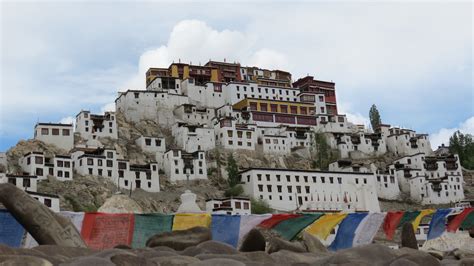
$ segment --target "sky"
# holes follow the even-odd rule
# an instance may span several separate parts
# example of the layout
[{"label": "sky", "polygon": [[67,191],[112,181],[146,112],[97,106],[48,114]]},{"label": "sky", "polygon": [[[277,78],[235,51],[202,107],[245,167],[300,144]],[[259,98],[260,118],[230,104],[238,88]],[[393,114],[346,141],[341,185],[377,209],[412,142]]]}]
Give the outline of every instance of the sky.
[{"label": "sky", "polygon": [[72,122],[81,109],[98,113],[113,109],[117,92],[129,89],[144,89],[145,71],[150,67],[166,67],[173,62],[206,63],[209,59],[240,63],[246,65],[291,71],[294,80],[309,74],[320,80],[335,81],[340,114],[345,113],[351,122],[368,124],[368,112],[371,105],[376,104],[381,114],[382,122],[413,129],[420,133],[429,133],[433,148],[448,141],[450,135],[457,130],[474,135],[473,26],[473,6],[471,2],[435,2],[425,1],[414,3],[403,1],[369,2],[248,1],[232,2],[211,1],[197,2],[182,1],[164,2],[104,2],[79,1],[0,2],[0,89],[0,151],[6,151],[20,140],[32,138],[34,126],[37,122]]}]

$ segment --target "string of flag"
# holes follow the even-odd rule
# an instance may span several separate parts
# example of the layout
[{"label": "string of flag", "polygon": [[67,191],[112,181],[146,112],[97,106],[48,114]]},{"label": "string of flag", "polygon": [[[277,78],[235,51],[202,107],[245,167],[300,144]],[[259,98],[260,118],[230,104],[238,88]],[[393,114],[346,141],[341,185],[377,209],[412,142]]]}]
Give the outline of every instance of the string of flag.
[{"label": "string of flag", "polygon": [[[429,209],[418,211],[391,211],[384,213],[369,213],[365,212],[349,213],[309,213],[289,214],[231,215],[200,213],[159,214],[121,214],[70,212],[60,212],[59,214],[71,220],[78,230],[86,243],[91,248],[100,250],[114,247],[119,244],[126,244],[136,248],[145,247],[147,241],[151,236],[161,233],[187,229],[197,226],[208,227],[211,231],[213,240],[220,241],[228,244],[237,247],[247,233],[253,228],[257,227],[272,230],[288,241],[298,237],[302,232],[306,232],[324,241],[328,240],[328,236],[337,228],[334,239],[329,245],[329,249],[334,251],[372,243],[377,232],[382,228],[388,240],[392,240],[396,232],[406,223],[410,223],[416,231],[424,218],[430,217],[427,240],[439,237],[445,232],[455,232],[460,229],[468,230],[474,227],[474,208],[452,209]],[[15,219],[7,210],[0,210],[0,243],[8,246],[30,248],[36,246],[36,242]]]}]

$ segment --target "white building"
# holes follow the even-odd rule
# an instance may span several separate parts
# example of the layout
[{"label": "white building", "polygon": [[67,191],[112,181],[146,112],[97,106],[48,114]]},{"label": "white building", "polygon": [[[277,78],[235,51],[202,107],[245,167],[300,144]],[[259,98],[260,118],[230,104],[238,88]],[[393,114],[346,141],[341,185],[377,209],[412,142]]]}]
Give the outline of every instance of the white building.
[{"label": "white building", "polygon": [[146,89],[152,91],[166,91],[167,93],[178,94],[182,94],[181,92],[181,88],[180,83],[181,85],[181,80],[173,77],[155,77],[150,83],[147,87]]},{"label": "white building", "polygon": [[229,197],[231,198],[214,199],[210,199],[206,200],[206,212],[214,214],[240,215],[247,215],[251,214],[251,202],[249,198],[243,197]]},{"label": "white building", "polygon": [[57,195],[42,193],[30,191],[26,191],[29,195],[48,207],[53,211],[55,212],[59,212],[60,210],[60,201],[58,196]]},{"label": "white building", "polygon": [[224,85],[225,103],[228,104],[234,104],[244,99],[249,98],[272,100],[287,101],[295,102],[299,101],[299,97],[300,91],[298,88],[292,88],[265,86],[252,82],[232,82]]},{"label": "white building", "polygon": [[226,96],[223,92],[223,88],[227,87],[224,83],[212,82],[208,82],[204,84],[196,84],[193,78],[187,78],[182,83],[182,89],[183,93],[189,97],[189,102],[195,105],[210,108],[216,108],[221,106],[225,104],[225,98]]},{"label": "white building", "polygon": [[161,162],[162,167],[165,173],[169,178],[171,182],[190,180],[203,179],[207,179],[207,169],[205,156],[205,152],[201,151],[197,151],[192,153],[188,153],[182,150],[173,149],[164,153],[161,159],[156,158]]},{"label": "white building", "polygon": [[427,134],[418,134],[412,130],[395,127],[390,127],[390,125],[381,125],[378,130],[386,140],[387,150],[397,155],[403,156],[406,155],[410,155],[418,153],[424,153],[430,155],[433,153],[429,139]]},{"label": "white building", "polygon": [[[298,149],[305,149],[308,151],[310,150],[312,143],[312,134],[309,128],[300,128],[280,127],[280,132],[272,134],[270,132],[274,131],[274,128],[263,130],[270,133],[270,134],[263,133],[265,134],[259,138],[258,142],[262,144],[263,152],[269,154],[281,154],[286,155]],[[260,128],[256,131],[259,132]]]},{"label": "white building", "polygon": [[215,110],[210,108],[200,108],[195,105],[191,104],[184,104],[177,106],[174,110],[174,115],[175,119],[179,122],[195,125],[211,125],[211,121],[215,116]]},{"label": "white building", "polygon": [[364,133],[358,132],[360,133],[337,133],[327,134],[331,148],[340,150],[341,158],[351,158],[358,155],[354,153],[360,153],[359,157],[362,156],[378,156],[382,155],[386,153],[386,144],[384,140],[381,136],[377,134],[372,134]]},{"label": "white building", "polygon": [[115,112],[105,112],[104,115],[92,114],[88,111],[83,110],[76,116],[76,120],[75,131],[79,133],[83,139],[97,139],[97,137],[109,137],[114,139],[118,139],[117,125],[116,121]]},{"label": "white building", "polygon": [[166,150],[165,138],[161,137],[141,136],[135,140],[135,142],[142,150],[146,152],[153,153],[159,152],[164,153]]},{"label": "white building", "polygon": [[53,211],[58,212],[60,211],[59,199],[60,198],[56,195],[41,193],[37,192],[37,177],[28,175],[17,175],[0,173],[0,183],[10,183],[29,194],[32,197],[36,199],[48,207]]},{"label": "white building", "polygon": [[88,175],[97,176],[108,178],[120,188],[133,190],[140,188],[149,192],[160,192],[158,163],[152,163],[145,165],[130,165],[129,160],[119,159],[116,151],[112,149],[98,149],[77,149],[71,154],[74,161],[74,168],[78,174],[84,176]]},{"label": "white building", "polygon": [[255,146],[257,142],[256,131],[256,126],[252,125],[244,124],[238,124],[230,118],[225,118],[220,120],[218,124],[215,125],[215,132],[216,146],[219,145],[225,149],[229,149],[236,150],[234,149],[249,150],[255,150]]},{"label": "white building", "polygon": [[458,155],[438,156],[427,156],[423,153],[418,153],[413,155],[403,157],[395,161],[389,168],[390,174],[396,177],[400,185],[401,190],[409,194],[412,200],[417,201],[423,204],[444,204],[457,202],[464,199],[463,187],[464,181]]},{"label": "white building", "polygon": [[245,193],[251,197],[263,199],[268,202],[271,208],[281,211],[307,210],[330,211],[328,210],[362,211],[379,212],[380,208],[377,196],[375,175],[367,173],[331,172],[303,170],[262,168],[252,168],[240,172],[240,177]]},{"label": "white building", "polygon": [[14,185],[20,189],[26,191],[37,191],[37,176],[25,175],[14,175],[10,174],[0,173],[0,183],[10,183]]},{"label": "white building", "polygon": [[35,127],[34,139],[42,141],[48,144],[51,144],[56,146],[67,151],[71,150],[74,145],[73,128],[73,124],[47,123],[37,123]]},{"label": "white building", "polygon": [[215,148],[215,136],[214,129],[208,127],[196,125],[191,125],[183,123],[176,123],[172,128],[172,133],[176,142],[176,145],[187,152],[203,151],[207,151],[211,150]]},{"label": "white building", "polygon": [[73,179],[73,171],[72,160],[70,156],[55,155],[55,156],[51,158],[45,156],[43,152],[31,152],[26,154],[19,159],[19,164],[22,169],[23,173],[27,175],[33,175],[37,176],[39,180],[45,179],[49,176],[54,176],[57,180],[62,181],[69,181]]},{"label": "white building", "polygon": [[151,120],[165,126],[170,126],[175,123],[175,119],[173,112],[176,106],[188,103],[188,97],[184,95],[169,93],[166,91],[155,91],[128,90],[128,91],[119,93],[119,97],[115,100],[117,112],[122,112],[128,121],[138,122],[142,120]]}]

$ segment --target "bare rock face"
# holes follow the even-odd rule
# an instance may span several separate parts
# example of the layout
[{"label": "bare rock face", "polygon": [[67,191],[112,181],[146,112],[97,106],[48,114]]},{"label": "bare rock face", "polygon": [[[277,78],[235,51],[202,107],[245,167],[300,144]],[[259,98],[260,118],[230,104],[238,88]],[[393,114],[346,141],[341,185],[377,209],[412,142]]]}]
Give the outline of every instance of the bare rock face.
[{"label": "bare rock face", "polygon": [[239,251],[243,252],[264,251],[265,251],[266,246],[266,242],[264,237],[260,231],[256,229],[251,229],[245,236],[240,247]]},{"label": "bare rock face", "polygon": [[211,232],[208,228],[202,227],[195,227],[190,229],[186,230],[167,232],[155,235],[151,237],[147,240],[146,246],[149,247],[166,246],[171,248],[175,250],[183,250],[187,248],[187,247],[196,246],[201,243],[206,241],[211,240]]},{"label": "bare rock face", "polygon": [[104,204],[98,209],[98,212],[113,213],[143,213],[143,211],[141,207],[135,200],[131,198],[126,195],[113,195],[113,196],[106,200]]},{"label": "bare rock face", "polygon": [[23,227],[27,230],[40,245],[57,245],[73,247],[86,247],[86,246],[75,226],[66,218],[57,215],[47,207],[31,197],[25,192],[11,184],[7,183],[5,184],[0,184],[0,201]]},{"label": "bare rock face", "polygon": [[402,228],[401,241],[401,246],[404,247],[415,249],[418,249],[418,245],[414,231],[413,227],[411,223],[405,223]]}]

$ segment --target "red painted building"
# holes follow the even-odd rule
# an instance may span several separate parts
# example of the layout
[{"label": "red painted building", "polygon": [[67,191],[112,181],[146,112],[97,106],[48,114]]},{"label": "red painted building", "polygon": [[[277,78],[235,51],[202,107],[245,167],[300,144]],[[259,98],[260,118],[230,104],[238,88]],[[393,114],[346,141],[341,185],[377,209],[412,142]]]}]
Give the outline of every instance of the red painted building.
[{"label": "red painted building", "polygon": [[335,90],[335,83],[333,82],[323,81],[319,80],[315,80],[313,76],[308,76],[299,79],[293,83],[293,87],[299,87],[301,92],[320,94],[324,94],[325,98],[327,113],[330,115],[337,115],[337,106]]}]

